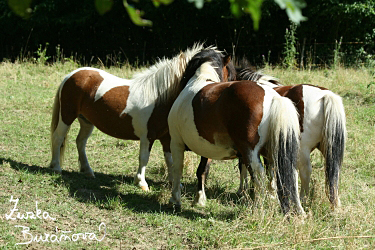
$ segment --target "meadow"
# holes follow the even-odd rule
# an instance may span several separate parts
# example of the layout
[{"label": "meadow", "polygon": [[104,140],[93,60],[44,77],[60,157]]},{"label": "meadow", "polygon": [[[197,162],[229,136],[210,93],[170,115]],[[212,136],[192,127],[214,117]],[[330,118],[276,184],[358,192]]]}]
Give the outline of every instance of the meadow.
[{"label": "meadow", "polygon": [[[340,195],[342,207],[332,212],[325,192],[323,160],[319,152],[312,153],[313,170],[310,195],[304,207],[308,218],[292,217],[288,222],[280,211],[277,201],[266,195],[255,205],[248,196],[238,197],[236,193],[240,179],[236,161],[213,161],[206,189],[208,201],[206,207],[191,207],[196,188],[195,172],[200,157],[190,152],[186,154],[183,178],[182,211],[177,213],[167,206],[170,194],[160,142],[155,142],[146,174],[151,191],[146,193],[134,186],[133,179],[138,163],[139,142],[135,141],[124,141],[110,137],[95,129],[88,142],[87,153],[89,161],[96,175],[96,179],[89,179],[79,173],[78,156],[74,143],[78,130],[78,122],[74,123],[70,131],[68,148],[66,152],[62,175],[55,174],[48,169],[50,158],[50,125],[52,104],[57,89],[65,75],[79,66],[72,62],[48,64],[29,62],[2,62],[0,69],[0,249],[149,249],[192,248],[304,249],[324,249],[329,248],[352,249],[375,248],[375,86],[374,69],[364,67],[305,70],[283,69],[279,67],[267,67],[264,72],[277,77],[286,85],[303,83],[323,86],[332,90],[343,98],[347,117],[348,138],[344,160],[340,176]],[[107,71],[120,77],[129,78],[140,69],[125,65],[120,67],[102,68]],[[26,219],[15,218],[18,212],[30,218]],[[28,243],[32,239],[40,240]]]}]

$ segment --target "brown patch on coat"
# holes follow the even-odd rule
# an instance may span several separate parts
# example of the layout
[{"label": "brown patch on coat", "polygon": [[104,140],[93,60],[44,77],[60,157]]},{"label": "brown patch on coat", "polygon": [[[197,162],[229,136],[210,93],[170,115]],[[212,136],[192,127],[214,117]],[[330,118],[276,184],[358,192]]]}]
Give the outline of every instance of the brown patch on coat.
[{"label": "brown patch on coat", "polygon": [[95,102],[95,95],[100,85],[104,79],[101,76],[98,71],[88,70],[81,70],[70,77],[65,83],[61,92],[61,113],[63,122],[69,125],[80,115],[82,115],[101,131],[111,136],[122,139],[138,140],[139,139],[134,133],[134,129],[132,125],[132,117],[127,114],[120,115],[126,106],[129,93],[129,86],[120,86],[113,88],[107,92],[99,99]]},{"label": "brown patch on coat", "polygon": [[193,99],[192,103],[194,115],[194,121],[199,134],[202,137],[213,144],[225,145],[239,151],[242,154],[247,153],[248,148],[254,149],[259,140],[258,128],[263,116],[263,112],[264,90],[254,82],[248,81],[238,81],[234,82],[230,82],[209,84],[200,90]]},{"label": "brown patch on coat", "polygon": [[299,114],[299,118],[300,132],[302,133],[304,130],[303,126],[304,114],[303,90],[303,85],[294,85],[292,86],[282,86],[274,88],[274,90],[278,92],[280,95],[288,98],[294,103]]},{"label": "brown patch on coat", "polygon": [[170,152],[170,139],[168,125],[168,115],[173,103],[167,103],[169,104],[159,105],[157,103],[147,123],[147,128],[148,132],[147,136],[150,141],[154,141],[159,138],[162,143],[163,148],[165,152]]}]

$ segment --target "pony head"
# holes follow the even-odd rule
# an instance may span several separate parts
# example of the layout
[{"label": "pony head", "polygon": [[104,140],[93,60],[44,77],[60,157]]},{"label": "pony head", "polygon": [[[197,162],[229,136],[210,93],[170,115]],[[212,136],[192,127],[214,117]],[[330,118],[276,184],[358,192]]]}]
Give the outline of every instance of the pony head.
[{"label": "pony head", "polygon": [[188,64],[185,72],[180,83],[183,88],[194,75],[200,78],[216,82],[229,81],[235,80],[236,76],[234,65],[232,64],[230,55],[225,55],[220,51],[217,50],[216,47],[210,47],[203,49],[192,58]]}]

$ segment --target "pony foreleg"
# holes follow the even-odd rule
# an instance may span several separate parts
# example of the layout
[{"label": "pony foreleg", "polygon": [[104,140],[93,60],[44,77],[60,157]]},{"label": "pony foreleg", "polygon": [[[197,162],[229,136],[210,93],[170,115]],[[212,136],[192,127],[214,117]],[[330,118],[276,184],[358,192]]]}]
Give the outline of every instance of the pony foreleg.
[{"label": "pony foreleg", "polygon": [[69,128],[69,126],[64,123],[60,120],[56,128],[52,133],[51,138],[51,144],[52,158],[49,167],[53,169],[54,172],[59,173],[61,174],[62,170],[60,165],[62,161],[62,158],[66,144],[65,146],[65,138],[68,132]]},{"label": "pony foreleg", "polygon": [[170,185],[172,185],[173,181],[173,177],[172,170],[173,163],[172,154],[169,152],[164,152],[164,158],[167,166],[168,176],[168,180]]},{"label": "pony foreleg", "polygon": [[196,195],[192,205],[196,205],[205,206],[206,200],[205,190],[204,188],[205,182],[208,176],[209,171],[209,167],[212,160],[204,157],[201,157],[201,161],[198,167],[196,174],[198,181],[198,187]]},{"label": "pony foreleg", "polygon": [[167,167],[168,175],[168,179],[171,186],[173,182],[172,170],[173,162],[170,146],[171,139],[168,133],[167,135],[160,139],[161,144],[163,149],[165,162]]},{"label": "pony foreleg", "polygon": [[151,146],[152,146],[153,142],[150,142],[147,138],[145,139],[141,139],[140,142],[140,146],[139,163],[139,167],[136,175],[135,176],[134,181],[135,185],[139,186],[142,190],[146,191],[150,191],[147,183],[145,179],[145,173],[147,164],[149,159]]},{"label": "pony foreleg", "polygon": [[177,143],[172,140],[171,145],[172,156],[174,163],[172,172],[173,176],[172,195],[171,199],[170,197],[169,203],[174,205],[177,207],[175,208],[181,207],[181,180],[183,168],[184,152],[185,149],[184,144],[181,145]]},{"label": "pony foreleg", "polygon": [[79,156],[80,168],[80,172],[84,173],[87,177],[90,177],[95,178],[95,177],[94,173],[89,164],[88,161],[85,150],[87,141],[92,132],[94,128],[94,125],[85,119],[80,117],[78,119],[80,124],[80,128],[79,133],[76,139],[76,144]]}]

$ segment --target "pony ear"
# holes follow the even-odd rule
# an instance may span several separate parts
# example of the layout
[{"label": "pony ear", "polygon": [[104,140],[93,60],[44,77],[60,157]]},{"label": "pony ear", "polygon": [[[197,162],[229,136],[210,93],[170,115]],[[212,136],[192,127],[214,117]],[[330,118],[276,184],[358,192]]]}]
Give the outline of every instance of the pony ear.
[{"label": "pony ear", "polygon": [[226,66],[230,63],[231,59],[231,56],[229,55],[227,55],[225,56],[223,62],[224,60],[224,66]]}]

